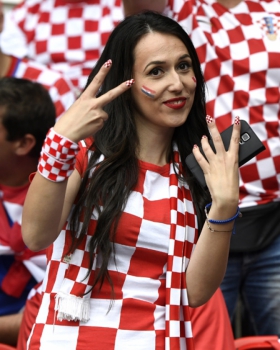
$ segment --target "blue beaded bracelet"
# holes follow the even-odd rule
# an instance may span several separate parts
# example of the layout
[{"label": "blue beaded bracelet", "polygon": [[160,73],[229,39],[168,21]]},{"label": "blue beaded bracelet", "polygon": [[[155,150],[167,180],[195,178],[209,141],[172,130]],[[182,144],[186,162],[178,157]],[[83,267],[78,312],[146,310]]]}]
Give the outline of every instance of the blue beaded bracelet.
[{"label": "blue beaded bracelet", "polygon": [[[212,203],[210,203],[205,206],[205,211],[206,219],[208,227],[211,232],[231,232],[229,231],[221,231],[215,230],[211,228],[210,223],[217,224],[225,224],[233,221],[238,217],[242,217],[242,212],[241,214],[240,209],[241,208],[237,207],[237,211],[235,215],[232,217],[228,219],[224,220],[219,220],[209,219],[207,214],[207,210],[210,206],[211,208]],[[235,234],[235,224],[232,231],[233,234]]]}]

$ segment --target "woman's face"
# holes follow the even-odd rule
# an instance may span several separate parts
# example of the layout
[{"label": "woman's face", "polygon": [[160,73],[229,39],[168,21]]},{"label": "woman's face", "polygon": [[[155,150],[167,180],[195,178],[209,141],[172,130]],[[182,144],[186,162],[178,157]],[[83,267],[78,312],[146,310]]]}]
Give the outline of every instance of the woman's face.
[{"label": "woman's face", "polygon": [[135,106],[134,114],[137,127],[159,129],[160,131],[171,130],[181,125],[185,122],[193,104],[196,87],[196,81],[192,66],[192,62],[188,50],[182,41],[173,35],[156,33],[149,33],[142,38],[136,46],[134,54],[135,60],[132,77],[136,80],[132,88],[132,94]]}]

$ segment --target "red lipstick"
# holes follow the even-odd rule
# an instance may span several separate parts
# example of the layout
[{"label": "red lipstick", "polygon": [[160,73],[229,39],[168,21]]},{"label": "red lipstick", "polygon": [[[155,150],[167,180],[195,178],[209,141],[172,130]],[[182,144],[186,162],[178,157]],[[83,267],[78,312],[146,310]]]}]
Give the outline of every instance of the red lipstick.
[{"label": "red lipstick", "polygon": [[172,109],[180,109],[184,107],[186,103],[186,98],[184,97],[179,97],[177,98],[171,99],[164,102],[164,104],[168,107]]}]

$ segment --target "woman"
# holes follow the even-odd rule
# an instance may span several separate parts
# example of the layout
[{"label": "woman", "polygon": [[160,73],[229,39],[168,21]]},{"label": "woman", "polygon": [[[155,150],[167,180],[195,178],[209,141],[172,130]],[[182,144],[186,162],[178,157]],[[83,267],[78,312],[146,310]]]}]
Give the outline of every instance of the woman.
[{"label": "woman", "polygon": [[[23,222],[23,234],[26,244],[34,250],[48,247],[48,270],[44,282],[42,303],[29,340],[29,349],[51,348],[84,349],[193,349],[189,306],[196,307],[206,302],[220,285],[226,267],[229,243],[234,221],[238,214],[238,151],[240,130],[239,118],[236,118],[229,150],[225,152],[221,138],[213,119],[205,114],[204,82],[195,50],[187,34],[176,22],[158,14],[149,12],[126,18],[112,33],[96,67],[92,70],[86,90],[51,130],[43,147],[40,162],[25,203]],[[210,199],[189,172],[183,160],[192,151],[204,172],[212,201],[205,221],[204,207]],[[215,143],[216,153],[208,146],[209,130]],[[200,141],[208,161],[202,156],[197,145]]]}]

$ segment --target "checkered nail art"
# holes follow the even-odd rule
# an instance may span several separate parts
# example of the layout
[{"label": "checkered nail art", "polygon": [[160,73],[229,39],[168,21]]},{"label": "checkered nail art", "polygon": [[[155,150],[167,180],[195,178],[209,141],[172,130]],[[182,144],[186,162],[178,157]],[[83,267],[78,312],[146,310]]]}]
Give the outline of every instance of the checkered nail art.
[{"label": "checkered nail art", "polygon": [[214,120],[211,116],[207,115],[206,118],[207,123],[209,124],[213,122]]},{"label": "checkered nail art", "polygon": [[135,83],[135,80],[133,79],[129,79],[131,80],[126,81],[126,85],[130,87]]},{"label": "checkered nail art", "polygon": [[237,125],[241,124],[240,123],[240,117],[238,116],[236,116],[234,120],[234,124]]},{"label": "checkered nail art", "polygon": [[112,61],[110,58],[109,60],[105,62],[103,66],[106,68],[108,68],[112,65]]}]

